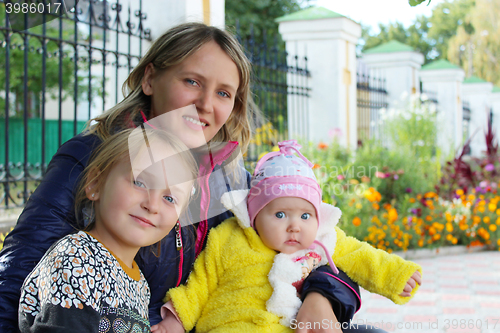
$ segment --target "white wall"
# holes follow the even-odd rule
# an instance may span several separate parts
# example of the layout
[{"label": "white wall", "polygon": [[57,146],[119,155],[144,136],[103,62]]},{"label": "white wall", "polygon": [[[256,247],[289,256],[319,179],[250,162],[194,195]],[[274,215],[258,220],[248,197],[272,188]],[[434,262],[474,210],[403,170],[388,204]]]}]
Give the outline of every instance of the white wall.
[{"label": "white wall", "polygon": [[286,43],[287,53],[302,57],[307,54],[308,62],[308,68],[312,74],[308,84],[312,88],[311,96],[308,100],[308,110],[306,132],[302,133],[297,123],[301,121],[296,118],[292,103],[289,103],[289,136],[293,138],[298,136],[303,137],[307,134],[306,139],[316,142],[328,142],[332,140],[327,133],[338,127],[343,134],[339,139],[342,144],[355,148],[357,144],[356,101],[356,61],[355,46],[361,34],[361,28],[359,24],[345,17],[336,17],[323,19],[291,21],[281,22],[279,28],[281,34]]},{"label": "white wall", "polygon": [[484,136],[487,126],[487,121],[491,106],[491,93],[493,85],[490,83],[463,83],[463,99],[470,102],[471,118],[469,130],[470,135],[475,134],[471,143],[471,156],[481,156],[486,149]]},{"label": "white wall", "polygon": [[442,149],[445,156],[461,147],[463,135],[462,126],[463,113],[462,94],[462,84],[465,74],[462,69],[436,69],[434,70],[424,70],[419,73],[423,86],[423,90],[428,91],[435,92],[438,102],[438,111],[441,121],[437,124],[438,128],[438,146]]}]

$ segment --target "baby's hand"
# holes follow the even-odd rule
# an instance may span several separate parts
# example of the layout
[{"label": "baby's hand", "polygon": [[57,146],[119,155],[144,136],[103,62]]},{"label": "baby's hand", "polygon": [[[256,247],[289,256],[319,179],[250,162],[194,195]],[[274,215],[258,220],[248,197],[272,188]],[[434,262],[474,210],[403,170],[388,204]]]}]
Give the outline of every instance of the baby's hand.
[{"label": "baby's hand", "polygon": [[414,288],[415,288],[417,283],[420,285],[422,284],[422,280],[421,275],[419,271],[416,271],[410,278],[407,282],[402,293],[398,296],[405,297],[411,297],[411,293]]},{"label": "baby's hand", "polygon": [[164,319],[159,323],[151,327],[151,332],[154,333],[184,333],[185,331],[183,326],[182,325],[169,310],[168,313]]}]

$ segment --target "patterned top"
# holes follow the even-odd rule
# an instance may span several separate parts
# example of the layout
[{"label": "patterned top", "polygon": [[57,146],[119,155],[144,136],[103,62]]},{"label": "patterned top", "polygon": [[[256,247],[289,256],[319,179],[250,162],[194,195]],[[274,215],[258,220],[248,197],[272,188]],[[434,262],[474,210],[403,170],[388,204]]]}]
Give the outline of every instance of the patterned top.
[{"label": "patterned top", "polygon": [[[68,330],[73,332],[150,332],[148,317],[148,306],[150,298],[150,291],[147,282],[135,263],[133,269],[122,266],[117,258],[96,239],[84,232],[66,236],[52,246],[32,272],[27,277],[22,287],[19,309],[19,323],[21,332],[31,332],[39,330],[61,331]],[[136,270],[136,274],[125,272]]]}]

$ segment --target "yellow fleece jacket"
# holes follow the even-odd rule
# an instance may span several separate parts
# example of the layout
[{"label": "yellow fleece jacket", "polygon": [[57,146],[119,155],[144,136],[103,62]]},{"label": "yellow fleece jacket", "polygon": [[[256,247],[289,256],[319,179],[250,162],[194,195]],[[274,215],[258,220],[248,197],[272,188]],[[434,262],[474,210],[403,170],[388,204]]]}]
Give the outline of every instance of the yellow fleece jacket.
[{"label": "yellow fleece jacket", "polygon": [[[189,331],[196,325],[196,332],[293,332],[291,328],[280,325],[278,316],[266,310],[266,301],[271,297],[273,290],[268,280],[268,274],[271,269],[276,252],[265,246],[253,228],[242,229],[238,223],[234,216],[210,231],[206,247],[200,254],[188,279],[187,284],[170,290],[165,301],[171,300],[185,329]],[[416,270],[422,272],[420,266],[384,251],[375,249],[367,243],[359,241],[352,237],[347,237],[343,231],[335,227],[337,234],[336,248],[332,257],[335,264],[361,286],[370,291],[386,296],[398,304],[406,303],[410,298],[404,298],[399,296],[408,280]],[[418,287],[413,290],[412,295],[417,291]]]}]

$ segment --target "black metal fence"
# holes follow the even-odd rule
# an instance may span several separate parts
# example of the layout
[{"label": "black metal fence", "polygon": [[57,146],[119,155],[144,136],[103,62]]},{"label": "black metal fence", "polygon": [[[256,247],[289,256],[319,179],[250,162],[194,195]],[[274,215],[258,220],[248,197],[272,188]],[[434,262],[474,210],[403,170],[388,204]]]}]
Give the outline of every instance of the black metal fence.
[{"label": "black metal fence", "polygon": [[[120,0],[114,1],[79,0],[76,6],[67,11],[55,13],[55,9],[28,13],[21,8],[16,13],[14,8],[10,8],[10,15],[6,15],[6,1],[0,0],[0,79],[3,84],[0,90],[0,184],[3,188],[0,193],[0,204],[6,208],[23,205],[43,175],[49,160],[61,144],[82,130],[87,120],[111,106],[112,100],[116,103],[119,98],[119,85],[142,56],[145,41],[150,39],[150,30],[144,28],[145,15],[142,11],[142,0],[136,1],[137,8],[125,7]],[[53,2],[40,0],[38,5],[47,6]]]},{"label": "black metal fence", "polygon": [[[123,1],[80,0],[75,7],[60,15],[48,13],[38,14],[39,26],[33,27],[33,16],[21,14],[14,25],[6,14],[5,1],[0,0],[0,80],[3,84],[0,93],[0,208],[22,207],[43,176],[48,163],[60,145],[81,131],[88,120],[117,103],[120,99],[121,84],[146,50],[151,32],[143,27],[147,16],[142,10],[142,0],[134,0],[134,7]],[[246,159],[254,162],[263,151],[268,151],[279,141],[288,139],[289,114],[293,117],[299,129],[307,128],[307,98],[309,97],[307,59],[287,55],[283,42],[278,42],[278,38],[269,38],[264,34],[263,40],[257,41],[252,34],[240,39],[253,65],[254,74],[252,90],[257,104],[264,113],[264,119],[257,119],[258,127]],[[50,0],[38,0],[48,6]]]},{"label": "black metal fence", "polygon": [[[311,90],[308,86],[308,80],[310,73],[307,68],[307,57],[291,56],[285,50],[285,43],[277,36],[268,37],[264,31],[261,40],[256,40],[251,27],[249,36],[241,37],[237,27],[237,36],[244,47],[253,66],[252,91],[254,95],[254,100],[264,114],[264,119],[256,119],[257,128],[246,158],[247,162],[256,162],[261,153],[268,151],[280,141],[287,140],[291,134],[295,135],[299,133],[301,137],[305,138],[309,137],[308,128],[308,100]],[[288,128],[290,123],[294,128]]]},{"label": "black metal fence", "polygon": [[357,127],[358,145],[362,145],[364,140],[375,139],[383,140],[381,128],[381,109],[388,107],[388,93],[386,89],[386,80],[379,74],[375,73],[364,66],[362,62],[358,61],[357,72]]}]

